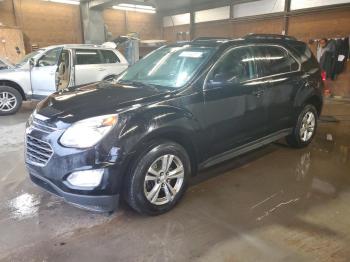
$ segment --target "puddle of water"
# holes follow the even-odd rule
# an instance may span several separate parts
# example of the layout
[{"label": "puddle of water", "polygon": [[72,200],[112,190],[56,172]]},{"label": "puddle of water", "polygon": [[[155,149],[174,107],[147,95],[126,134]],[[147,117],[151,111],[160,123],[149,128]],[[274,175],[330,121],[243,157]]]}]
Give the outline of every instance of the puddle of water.
[{"label": "puddle of water", "polygon": [[21,220],[34,217],[38,215],[39,207],[40,203],[40,199],[37,195],[26,193],[24,193],[9,201],[8,204],[9,210],[10,208],[11,217],[18,220]]}]

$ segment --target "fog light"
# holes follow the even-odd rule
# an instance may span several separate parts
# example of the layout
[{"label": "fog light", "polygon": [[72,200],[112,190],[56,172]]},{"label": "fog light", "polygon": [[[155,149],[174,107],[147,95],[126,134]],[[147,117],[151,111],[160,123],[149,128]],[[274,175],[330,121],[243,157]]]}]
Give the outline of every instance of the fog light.
[{"label": "fog light", "polygon": [[101,182],[104,171],[104,169],[98,169],[94,170],[90,170],[80,171],[74,172],[68,176],[67,181],[70,185],[78,187],[84,187],[89,188],[98,186]]}]

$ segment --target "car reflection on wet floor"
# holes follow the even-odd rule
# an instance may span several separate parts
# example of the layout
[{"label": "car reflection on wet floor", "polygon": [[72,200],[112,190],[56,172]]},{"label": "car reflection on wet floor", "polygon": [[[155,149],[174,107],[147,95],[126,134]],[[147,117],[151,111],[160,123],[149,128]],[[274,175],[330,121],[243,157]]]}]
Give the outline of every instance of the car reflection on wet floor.
[{"label": "car reflection on wet floor", "polygon": [[96,214],[74,208],[55,197],[33,186],[29,180],[23,164],[23,138],[24,126],[23,120],[29,113],[29,109],[14,117],[0,119],[0,134],[10,134],[7,141],[1,140],[0,159],[2,166],[0,174],[0,261],[82,261],[187,261],[191,260],[212,261],[350,261],[349,239],[350,233],[350,175],[350,104],[333,102],[326,105],[324,113],[325,117],[320,122],[316,138],[308,148],[297,150],[289,148],[282,142],[273,144],[206,170],[192,180],[192,184],[183,200],[173,211],[159,217],[143,217],[131,211],[124,204],[116,214]]}]

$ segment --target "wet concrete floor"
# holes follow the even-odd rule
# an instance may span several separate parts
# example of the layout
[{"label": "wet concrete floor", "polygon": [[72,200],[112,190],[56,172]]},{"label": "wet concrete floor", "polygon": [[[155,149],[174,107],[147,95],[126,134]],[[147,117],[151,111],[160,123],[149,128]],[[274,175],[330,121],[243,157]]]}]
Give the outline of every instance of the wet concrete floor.
[{"label": "wet concrete floor", "polygon": [[139,216],[124,205],[114,214],[97,214],[77,209],[38,188],[31,183],[25,170],[23,159],[23,145],[24,123],[33,107],[27,105],[16,116],[0,117],[0,261],[350,261],[350,102],[327,101],[316,138],[308,148],[299,150],[289,148],[282,142],[273,144],[207,170],[191,181],[192,185],[180,204],[172,212],[156,217]]}]

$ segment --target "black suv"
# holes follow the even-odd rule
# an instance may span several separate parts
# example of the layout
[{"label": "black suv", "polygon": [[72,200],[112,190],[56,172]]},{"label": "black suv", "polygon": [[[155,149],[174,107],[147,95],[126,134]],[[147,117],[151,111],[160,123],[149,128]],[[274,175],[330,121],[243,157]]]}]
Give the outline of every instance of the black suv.
[{"label": "black suv", "polygon": [[55,93],[41,102],[28,120],[26,132],[26,164],[33,182],[74,205],[97,211],[111,211],[117,208],[120,196],[124,198],[129,205],[138,212],[151,215],[161,214],[173,208],[183,195],[190,177],[196,175],[198,170],[214,165],[284,137],[292,147],[305,147],[310,143],[315,133],[323,102],[322,97],[323,84],[318,64],[306,44],[290,37],[275,35],[250,35],[241,39],[217,39],[201,38],[191,42],[169,45],[152,52],[111,82],[103,82],[71,88]]}]

